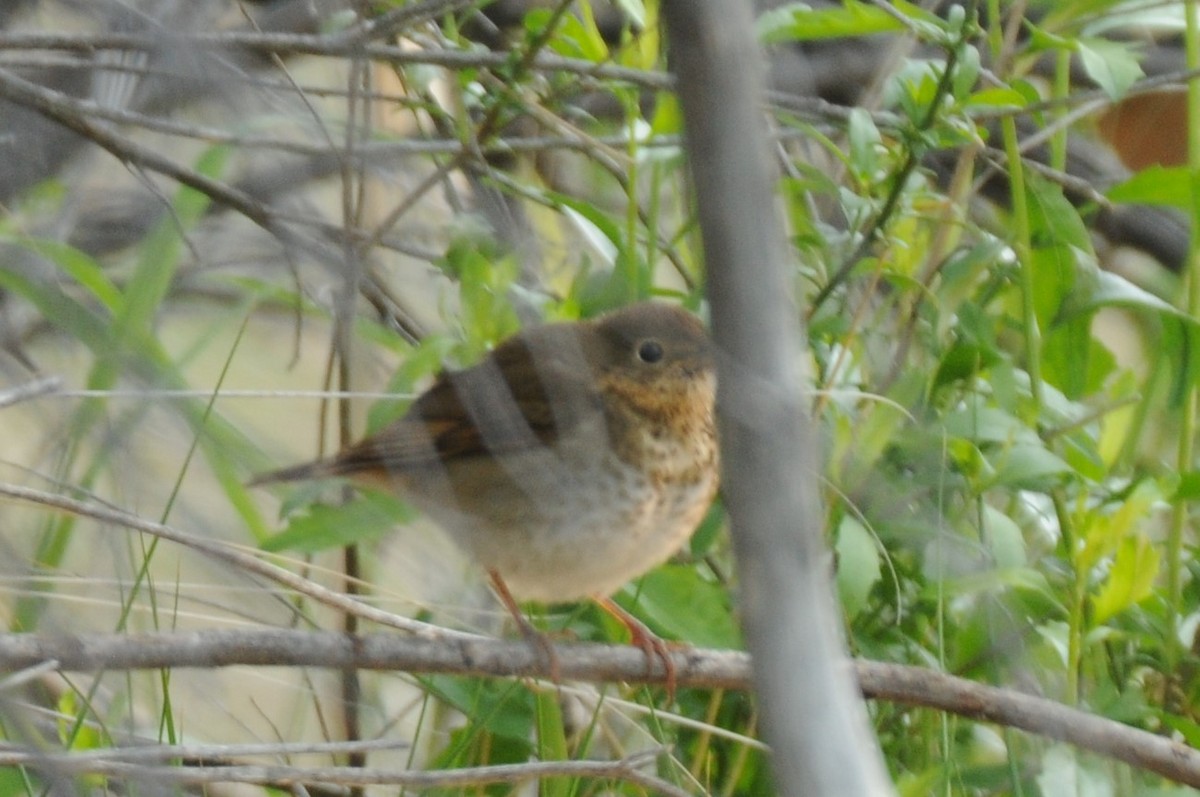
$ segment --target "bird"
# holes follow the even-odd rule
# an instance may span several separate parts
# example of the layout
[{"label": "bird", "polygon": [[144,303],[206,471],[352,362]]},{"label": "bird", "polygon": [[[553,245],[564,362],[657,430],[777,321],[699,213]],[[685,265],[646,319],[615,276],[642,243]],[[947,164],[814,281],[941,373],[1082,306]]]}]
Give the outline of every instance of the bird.
[{"label": "bird", "polygon": [[590,598],[619,617],[649,656],[652,647],[673,679],[669,659],[647,629],[613,603],[610,596],[624,584],[667,560],[687,541],[706,515],[719,486],[719,452],[715,417],[716,375],[714,347],[699,320],[680,306],[645,300],[584,321],[550,323],[528,327],[499,344],[475,366],[441,373],[398,420],[331,457],[257,476],[252,485],[343,476],[353,484],[383,489],[402,497],[435,522],[486,571],[494,589],[527,633],[531,628],[516,607],[517,600],[556,604]]}]

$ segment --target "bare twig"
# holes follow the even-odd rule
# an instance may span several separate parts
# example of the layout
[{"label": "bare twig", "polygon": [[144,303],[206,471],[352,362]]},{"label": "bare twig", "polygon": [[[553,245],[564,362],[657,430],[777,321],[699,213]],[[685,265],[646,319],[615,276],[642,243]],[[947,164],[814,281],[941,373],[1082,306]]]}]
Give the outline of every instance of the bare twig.
[{"label": "bare twig", "polygon": [[387,612],[324,587],[283,568],[265,561],[233,545],[194,535],[113,508],[12,484],[0,484],[0,496],[52,508],[72,514],[116,525],[180,544],[249,573],[263,577],[325,605],[343,612],[352,612],[362,619],[407,632],[429,640],[472,640],[482,638],[476,635],[446,629]]},{"label": "bare twig", "polygon": [[253,222],[274,234],[278,232],[271,223],[271,216],[267,208],[248,194],[180,165],[168,158],[95,122],[91,118],[99,108],[94,102],[69,99],[64,95],[33,83],[7,70],[0,69],[0,98],[28,107],[102,147],[123,162],[168,176],[240,212]]},{"label": "bare twig", "polygon": [[31,399],[58,392],[63,384],[63,380],[56,376],[49,376],[35,379],[12,388],[0,391],[0,409]]},{"label": "bare twig", "polygon": [[[179,34],[178,39],[181,44],[210,46],[216,48],[242,48],[250,51],[283,55],[305,55],[366,58],[400,64],[424,64],[452,69],[495,68],[511,65],[511,57],[508,53],[486,51],[416,50],[393,45],[363,44],[355,37],[338,34],[319,35],[243,32],[197,33]],[[0,34],[0,50],[59,50],[88,53],[103,49],[159,50],[168,45],[159,32],[154,36],[127,33],[70,34],[29,32]],[[529,63],[529,69],[581,75],[601,80],[615,80],[652,90],[669,90],[675,81],[664,73],[541,53]]]},{"label": "bare twig", "polygon": [[1182,743],[1074,709],[1065,705],[1012,690],[985,685],[921,668],[878,663],[857,662],[857,672],[864,694],[872,698],[945,710],[962,716],[1024,730],[1078,746],[1191,786],[1200,787],[1200,752]]},{"label": "bare twig", "polygon": [[[262,666],[298,666],[439,673],[481,676],[549,676],[549,664],[538,650],[523,640],[498,640],[451,633],[440,639],[380,634],[354,636],[333,632],[264,629],[252,631],[223,629],[173,634],[112,635],[98,634],[60,635],[14,634],[0,635],[0,670],[22,669],[53,660],[65,671],[152,669],[169,667],[211,668],[239,665]],[[666,675],[659,659],[648,659],[639,648],[624,645],[574,644],[555,647],[562,677],[575,680],[661,683]],[[680,686],[744,689],[748,681],[749,659],[743,652],[682,648],[670,652]]]},{"label": "bare twig", "polygon": [[493,783],[511,783],[553,777],[586,777],[624,781],[676,797],[687,797],[687,792],[662,779],[642,770],[659,753],[639,754],[617,761],[557,761],[473,767],[440,771],[419,771],[379,768],[298,766],[278,765],[170,766],[154,767],[140,761],[123,761],[97,757],[18,750],[0,753],[0,765],[46,768],[70,775],[94,774],[114,778],[126,778],[141,783],[185,784],[248,783],[285,787],[298,784],[369,785],[397,785],[419,789],[459,787]]}]

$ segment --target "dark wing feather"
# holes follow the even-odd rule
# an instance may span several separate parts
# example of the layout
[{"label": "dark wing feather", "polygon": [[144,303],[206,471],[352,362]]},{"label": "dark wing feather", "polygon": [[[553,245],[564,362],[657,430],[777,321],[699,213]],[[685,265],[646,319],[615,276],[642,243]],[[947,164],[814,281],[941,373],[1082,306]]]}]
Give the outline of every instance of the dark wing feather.
[{"label": "dark wing feather", "polygon": [[393,472],[441,464],[461,458],[518,451],[550,445],[591,413],[602,411],[598,392],[574,331],[563,325],[551,325],[532,329],[505,342],[481,363],[459,372],[445,373],[413,403],[406,415],[378,433],[344,450],[328,464],[331,476],[381,468]]}]

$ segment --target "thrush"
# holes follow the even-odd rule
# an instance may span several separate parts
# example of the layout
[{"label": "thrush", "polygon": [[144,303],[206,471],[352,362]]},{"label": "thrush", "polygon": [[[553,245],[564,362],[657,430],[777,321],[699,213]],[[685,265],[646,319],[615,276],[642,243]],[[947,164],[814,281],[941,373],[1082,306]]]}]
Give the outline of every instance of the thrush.
[{"label": "thrush", "polygon": [[[441,374],[399,420],[332,457],[259,476],[253,484],[339,476],[398,494],[424,512],[486,569],[502,599],[560,602],[592,597],[632,621],[607,598],[620,586],[665,561],[686,542],[705,515],[717,489],[719,465],[715,417],[714,349],[699,320],[679,307],[645,301],[586,321],[531,326],[505,341],[474,367]],[[629,626],[637,643],[647,647],[644,627]]]}]

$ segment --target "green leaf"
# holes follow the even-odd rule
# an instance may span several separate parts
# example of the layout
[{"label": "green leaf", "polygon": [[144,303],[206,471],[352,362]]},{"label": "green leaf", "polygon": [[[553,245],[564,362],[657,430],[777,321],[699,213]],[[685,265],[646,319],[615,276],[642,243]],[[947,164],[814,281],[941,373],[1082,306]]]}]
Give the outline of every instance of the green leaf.
[{"label": "green leaf", "polygon": [[683,129],[683,117],[677,94],[673,92],[660,92],[654,96],[656,98],[653,115],[650,121],[650,128],[652,136],[679,134]]},{"label": "green leaf", "polygon": [[1026,172],[1027,197],[1030,211],[1031,231],[1035,246],[1070,246],[1091,254],[1092,248],[1090,234],[1077,209],[1064,195],[1062,186],[1032,172]]},{"label": "green leaf", "polygon": [[1008,87],[990,87],[970,94],[963,103],[964,109],[968,111],[979,111],[1016,110],[1028,106],[1028,99],[1024,94]]},{"label": "green leaf", "polygon": [[100,264],[89,255],[65,243],[48,239],[19,236],[0,235],[0,242],[9,243],[28,250],[49,260],[83,287],[110,311],[114,310],[120,303],[120,290],[109,278]]},{"label": "green leaf", "polygon": [[[534,698],[536,725],[537,757],[539,761],[567,761],[571,758],[567,738],[567,725],[565,725],[560,697],[555,690],[535,690]],[[573,794],[571,778],[544,778],[540,780],[538,790],[540,797],[569,797]]]},{"label": "green leaf", "polygon": [[850,515],[845,515],[837,528],[835,543],[838,564],[836,578],[839,599],[848,618],[853,619],[866,607],[871,590],[881,577],[881,560],[876,541],[861,523]]},{"label": "green leaf", "polygon": [[1093,603],[1094,622],[1098,625],[1150,596],[1159,568],[1160,554],[1145,534],[1139,533],[1123,539],[1118,549],[1107,579]]},{"label": "green leaf", "polygon": [[1162,358],[1170,366],[1171,382],[1169,393],[1169,406],[1174,409],[1180,408],[1189,395],[1189,389],[1200,380],[1200,332],[1190,318],[1187,323],[1174,320],[1162,325]]},{"label": "green leaf", "polygon": [[667,638],[683,640],[699,646],[732,649],[739,649],[743,646],[737,624],[734,620],[727,591],[719,585],[703,578],[693,566],[668,564],[651,571],[633,584],[625,587],[619,595],[621,605],[645,621],[653,631]]},{"label": "green leaf", "polygon": [[[131,353],[148,351],[154,338],[154,324],[181,262],[185,233],[199,221],[212,201],[206,194],[182,185],[174,196],[170,213],[166,213],[142,242],[133,274],[125,283],[125,290],[114,312],[110,344],[102,349],[88,377],[87,385],[92,389],[109,389],[115,382],[122,367],[122,359]],[[227,145],[210,147],[198,159],[195,167],[198,172],[210,177],[218,176],[232,150]]]},{"label": "green leaf", "polygon": [[412,521],[418,514],[405,504],[385,493],[373,491],[342,505],[313,504],[305,513],[293,517],[283,531],[263,541],[261,546],[265,551],[274,552],[288,550],[306,553],[312,553],[378,539],[391,532],[395,527]]},{"label": "green leaf", "polygon": [[1097,38],[1084,37],[1075,40],[1075,48],[1079,55],[1085,71],[1105,92],[1114,101],[1124,95],[1131,85],[1144,76],[1134,47],[1127,43]]},{"label": "green leaf", "polygon": [[859,108],[853,108],[850,113],[847,131],[849,143],[849,165],[857,178],[863,185],[871,185],[877,181],[880,170],[880,154],[882,146],[882,137],[869,113]]},{"label": "green leaf", "polygon": [[[581,4],[582,13],[577,16],[573,14],[565,14],[558,19],[557,26],[548,43],[555,52],[568,57],[575,57],[595,62],[600,62],[608,59],[609,55],[608,47],[597,27],[591,12],[591,4]],[[540,36],[553,13],[548,9],[534,9],[527,13],[524,21],[527,32],[532,36]]]},{"label": "green leaf", "polygon": [[1077,316],[1052,326],[1043,339],[1043,374],[1048,383],[1059,389],[1068,398],[1074,400],[1093,393],[1101,389],[1106,380],[1116,367],[1115,357],[1101,342],[1091,335],[1091,318]]},{"label": "green leaf", "polygon": [[983,406],[980,400],[973,400],[965,406],[946,415],[943,422],[944,428],[948,435],[980,443],[990,443],[1003,445],[1019,442],[1034,444],[1041,443],[1035,431],[1011,414],[997,408]]},{"label": "green leaf", "polygon": [[70,752],[103,750],[112,745],[101,728],[89,723],[80,723],[76,721],[79,715],[88,713],[87,700],[75,691],[69,689],[63,691],[57,702],[59,740]]},{"label": "green leaf", "polygon": [[[1065,435],[1060,451],[1074,473],[1081,478],[1100,482],[1109,475],[1109,469],[1101,449],[1101,440],[1097,438],[1095,431],[1089,427],[1072,431]],[[1109,418],[1114,417],[1110,413]]]},{"label": "green leaf", "polygon": [[1155,165],[1140,170],[1124,181],[1109,188],[1105,195],[1109,200],[1119,203],[1141,204],[1172,207],[1182,210],[1190,210],[1193,205],[1191,180],[1187,166],[1167,167]]},{"label": "green leaf", "polygon": [[938,365],[938,369],[933,383],[935,388],[940,388],[950,383],[969,379],[997,362],[1001,359],[999,352],[994,347],[985,347],[960,341],[954,344],[944,355]]},{"label": "green leaf", "polygon": [[1043,490],[1048,489],[1060,483],[1062,479],[1072,474],[1072,470],[1066,462],[1040,444],[1021,444],[1001,449],[993,455],[989,453],[988,457],[996,472],[989,481],[989,486],[1004,486],[1015,489],[1034,490]]},{"label": "green leaf", "polygon": [[978,81],[982,68],[981,56],[978,49],[968,44],[964,44],[957,48],[958,55],[957,66],[952,74],[953,88],[953,96],[960,101],[967,97]]},{"label": "green leaf", "polygon": [[969,311],[972,315],[972,340],[992,342],[991,325],[990,319],[985,318],[982,308],[971,300],[982,283],[998,273],[1002,275],[1006,268],[1011,269],[1014,259],[1012,251],[1006,242],[996,237],[988,236],[983,240],[956,250],[947,257],[938,272],[938,281],[935,286],[939,313],[939,331],[952,329],[961,334],[958,314]]},{"label": "green leaf", "polygon": [[1074,294],[1078,272],[1078,260],[1070,247],[1054,245],[1035,245],[1030,255],[1033,278],[1034,307],[1039,326],[1049,329],[1059,318],[1065,302],[1070,301]]},{"label": "green leaf", "polygon": [[[613,4],[622,11],[634,27],[640,30],[644,30],[647,25],[647,11],[643,0],[613,0]],[[585,6],[590,4],[581,4]]]},{"label": "green leaf", "polygon": [[1139,2],[1111,2],[1107,0],[1091,0],[1089,8],[1081,9],[1089,12],[1093,10],[1104,12],[1095,14],[1082,29],[1086,35],[1095,35],[1114,30],[1120,31],[1122,35],[1128,35],[1131,28],[1147,31],[1154,31],[1157,36],[1177,32],[1181,37],[1186,28],[1186,5],[1177,3]]},{"label": "green leaf", "polygon": [[688,549],[694,557],[699,558],[708,554],[713,547],[725,525],[725,511],[719,498],[712,505],[690,540]]},{"label": "green leaf", "polygon": [[876,462],[894,443],[896,437],[913,418],[905,409],[901,401],[906,397],[902,394],[906,388],[911,388],[912,382],[897,381],[888,400],[876,401],[858,417],[846,440],[853,452],[853,463],[861,471],[874,467]]},{"label": "green leaf", "polygon": [[568,216],[574,216],[577,223],[582,219],[591,227],[590,231],[585,225],[579,225],[583,233],[596,245],[606,245],[609,249],[606,255],[610,263],[616,260],[617,254],[625,248],[626,242],[623,228],[605,211],[593,204],[566,194],[551,193],[547,197],[562,208],[569,210]]},{"label": "green leaf", "polygon": [[1089,511],[1078,525],[1084,543],[1077,555],[1077,566],[1084,568],[1094,567],[1105,557],[1116,551],[1124,539],[1139,532],[1148,518],[1154,503],[1161,499],[1160,491],[1153,481],[1141,481],[1115,509],[1099,508]]},{"label": "green leaf", "polygon": [[1148,312],[1172,317],[1200,329],[1200,319],[1195,319],[1177,307],[1115,273],[1096,268],[1088,275],[1088,279],[1081,282],[1080,287],[1063,307],[1061,312],[1065,316],[1092,312],[1103,307],[1117,307]]},{"label": "green leaf", "polygon": [[[421,680],[432,694],[464,715],[469,723],[500,737],[514,741],[526,748],[525,756],[529,751],[529,736],[535,722],[535,710],[532,693],[515,682],[439,675],[434,675]],[[443,759],[443,767],[452,764],[462,765],[462,760],[457,758]]]},{"label": "green leaf", "polygon": [[1026,565],[1025,540],[1017,523],[994,507],[985,504],[983,514],[983,536],[999,569],[1006,570],[1023,569]]},{"label": "green leaf", "polygon": [[[1092,313],[1104,306],[1151,313],[1162,320],[1162,339],[1163,361],[1169,370],[1172,382],[1169,395],[1171,406],[1178,407],[1188,389],[1200,375],[1200,321],[1175,306],[1118,275],[1098,268],[1092,260],[1082,258],[1076,261],[1077,278],[1074,290],[1066,296],[1058,314],[1059,324],[1065,320],[1082,326]],[[1111,353],[1089,337],[1088,347],[1077,341],[1058,353],[1059,359],[1077,357],[1092,359],[1087,370],[1086,385],[1094,390],[1116,365]]]},{"label": "green leaf", "polygon": [[[1164,712],[1159,715],[1164,724],[1181,735],[1185,743],[1193,748],[1200,747],[1200,723],[1179,715]],[[1181,792],[1180,797],[1191,792]]]},{"label": "green leaf", "polygon": [[[1043,607],[1056,607],[1056,593],[1042,573],[1030,567],[1004,568],[997,567],[987,568],[981,567],[978,561],[978,550],[960,538],[951,537],[931,544],[927,557],[934,558],[940,557],[947,561],[941,565],[941,571],[942,581],[930,581],[923,586],[921,594],[923,599],[937,600],[939,595],[945,593],[963,597],[1008,590],[1022,594],[1025,599],[1032,597]],[[967,574],[951,576],[955,560],[966,563]],[[956,552],[948,549],[952,547],[961,548]]]},{"label": "green leaf", "polygon": [[1177,501],[1193,501],[1200,497],[1200,471],[1192,470],[1180,475],[1178,484],[1170,499],[1173,503]]},{"label": "green leaf", "polygon": [[518,330],[519,322],[509,298],[509,292],[518,275],[519,267],[514,256],[505,252],[492,235],[464,223],[456,232],[439,265],[457,281],[460,298],[459,320],[467,345],[469,358],[474,360],[486,353],[495,343],[508,337]]},{"label": "green leaf", "polygon": [[1080,758],[1074,749],[1062,744],[1057,744],[1050,747],[1044,755],[1037,774],[1034,779],[1042,795],[1071,795],[1075,797],[1109,797],[1113,792],[1113,785],[1106,772],[1086,758]]},{"label": "green leaf", "polygon": [[1077,282],[1091,273],[1079,264],[1094,262],[1089,233],[1077,210],[1065,197],[1061,187],[1030,172],[1026,182],[1026,195],[1028,200],[1031,240],[1033,244],[1030,267],[1034,279],[1033,293],[1035,310],[1039,324],[1048,329],[1058,318],[1064,304],[1077,289]]},{"label": "green leaf", "polygon": [[103,351],[109,336],[108,318],[93,307],[79,301],[53,283],[30,278],[14,269],[0,268],[0,288],[20,296],[35,307],[44,320],[99,352]]},{"label": "green leaf", "polygon": [[768,11],[759,17],[756,25],[758,36],[762,42],[768,44],[786,41],[808,41],[833,38],[858,37],[880,33],[903,31],[903,25],[893,16],[882,9],[864,3],[849,1],[839,7],[823,8],[817,11],[805,3],[788,4]]}]

